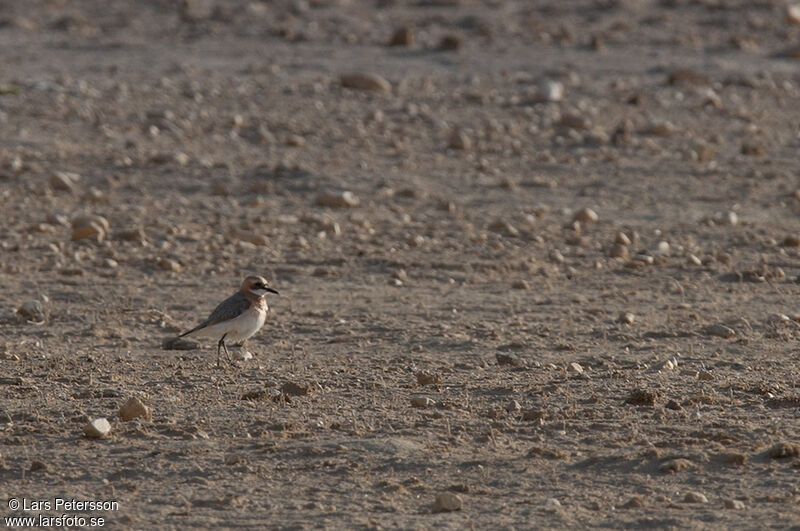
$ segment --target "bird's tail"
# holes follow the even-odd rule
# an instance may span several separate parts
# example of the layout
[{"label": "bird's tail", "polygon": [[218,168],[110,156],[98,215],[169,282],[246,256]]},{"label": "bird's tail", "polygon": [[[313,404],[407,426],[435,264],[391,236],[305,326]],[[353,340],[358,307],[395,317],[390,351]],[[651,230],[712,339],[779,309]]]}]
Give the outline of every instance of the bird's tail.
[{"label": "bird's tail", "polygon": [[177,337],[181,338],[185,336],[189,335],[202,329],[206,327],[206,323],[203,323],[199,325],[190,330],[179,335]]}]

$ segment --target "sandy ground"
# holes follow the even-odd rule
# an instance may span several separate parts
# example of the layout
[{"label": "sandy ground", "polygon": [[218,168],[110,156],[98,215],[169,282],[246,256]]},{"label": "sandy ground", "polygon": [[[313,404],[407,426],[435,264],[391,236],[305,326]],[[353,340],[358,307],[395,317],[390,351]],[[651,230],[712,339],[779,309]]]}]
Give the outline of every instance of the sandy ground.
[{"label": "sandy ground", "polygon": [[[781,1],[300,0],[271,2],[6,0],[0,4],[0,207],[4,213],[0,243],[0,516],[73,515],[105,518],[106,527],[174,529],[192,527],[475,529],[502,528],[787,528],[800,525],[798,351],[800,116],[799,31]],[[255,359],[217,368],[213,340],[185,350],[165,350],[161,343],[200,321],[250,273],[264,274],[278,290],[265,328],[245,346]],[[113,511],[36,510],[31,500],[117,500]],[[123,422],[119,407],[136,396],[150,415]],[[108,418],[112,432],[100,440],[83,436],[89,420]],[[28,511],[8,509],[11,498],[28,501]]]}]

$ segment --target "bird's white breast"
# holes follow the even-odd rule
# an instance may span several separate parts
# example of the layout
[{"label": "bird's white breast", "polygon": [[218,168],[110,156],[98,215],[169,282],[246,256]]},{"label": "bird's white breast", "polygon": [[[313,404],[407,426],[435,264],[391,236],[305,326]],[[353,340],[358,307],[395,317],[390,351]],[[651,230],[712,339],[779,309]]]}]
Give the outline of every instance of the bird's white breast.
[{"label": "bird's white breast", "polygon": [[226,343],[236,343],[244,341],[253,335],[264,325],[267,313],[265,309],[254,306],[233,319],[212,325],[202,329],[202,335],[219,340],[224,334]]}]

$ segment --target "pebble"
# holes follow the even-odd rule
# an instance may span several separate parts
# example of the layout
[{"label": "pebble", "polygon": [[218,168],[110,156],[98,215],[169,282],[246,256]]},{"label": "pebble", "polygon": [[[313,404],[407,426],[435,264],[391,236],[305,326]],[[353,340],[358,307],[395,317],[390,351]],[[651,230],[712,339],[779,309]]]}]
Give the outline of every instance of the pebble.
[{"label": "pebble", "polygon": [[109,422],[106,418],[99,418],[92,421],[84,427],[83,433],[86,437],[96,439],[102,438],[108,435],[111,430],[111,426]]},{"label": "pebble", "polygon": [[633,496],[620,507],[625,508],[641,508],[645,506],[644,500],[639,496]]},{"label": "pebble", "polygon": [[40,323],[45,321],[45,313],[39,300],[30,300],[25,302],[17,308],[16,313],[25,319],[30,322]]},{"label": "pebble", "polygon": [[315,200],[315,205],[318,206],[332,208],[353,208],[359,205],[359,200],[351,191],[345,191],[340,193],[323,193],[317,196]]},{"label": "pebble", "polygon": [[615,236],[614,244],[615,243],[619,245],[626,246],[628,246],[632,244],[631,239],[623,232],[618,232]]},{"label": "pebble", "polygon": [[181,16],[184,21],[191,22],[196,22],[210,18],[213,14],[216,3],[211,0],[183,0],[180,2],[181,10]]},{"label": "pebble", "polygon": [[50,468],[47,463],[44,462],[40,460],[34,460],[31,464],[30,470],[31,472],[42,471],[47,472]]},{"label": "pebble", "polygon": [[[672,358],[665,361],[661,363],[658,367],[659,370],[674,370],[678,365],[677,359],[676,358]],[[669,406],[669,404],[666,405]]]},{"label": "pebble", "polygon": [[286,137],[286,145],[292,147],[303,147],[306,143],[305,138],[299,135],[293,134]]},{"label": "pebble", "polygon": [[549,259],[553,262],[558,263],[562,263],[566,260],[562,254],[559,250],[555,249],[549,253]]},{"label": "pebble", "polygon": [[539,84],[537,92],[537,100],[541,102],[559,102],[563,100],[565,91],[563,83],[552,80],[545,80]]},{"label": "pebble", "polygon": [[150,408],[147,406],[140,400],[136,397],[131,397],[125,404],[120,407],[120,418],[124,421],[129,421],[138,418],[142,418],[148,421],[152,420],[152,414]]},{"label": "pebble", "polygon": [[657,394],[655,392],[645,389],[636,389],[630,393],[626,400],[626,404],[636,405],[637,406],[655,406],[657,398]]},{"label": "pebble", "polygon": [[671,85],[683,85],[706,86],[711,84],[711,79],[707,76],[690,69],[683,68],[675,70],[669,73],[668,78],[668,83]]},{"label": "pebble", "polygon": [[725,500],[725,509],[732,509],[736,511],[743,511],[745,508],[744,502],[740,500]]},{"label": "pebble", "polygon": [[720,324],[713,324],[708,326],[705,330],[706,334],[716,337],[727,338],[733,338],[736,334],[735,330],[727,326]]},{"label": "pebble", "polygon": [[84,239],[93,239],[98,243],[102,242],[105,238],[109,229],[109,223],[107,219],[101,216],[95,215],[82,215],[73,219],[72,224],[73,231],[71,237],[72,242]]},{"label": "pebble", "polygon": [[451,149],[466,151],[466,150],[470,150],[472,146],[472,142],[468,136],[464,132],[459,129],[454,129],[451,133],[448,142],[448,147]]},{"label": "pebble", "polygon": [[[590,510],[597,511],[603,510],[609,506],[605,503],[602,503],[598,501],[594,500],[594,501],[589,502],[587,506]],[[613,506],[612,506],[608,508],[613,508]]]},{"label": "pebble", "polygon": [[578,130],[586,130],[590,129],[592,125],[590,120],[583,116],[575,114],[565,114],[558,123],[559,126],[564,128]]},{"label": "pebble", "polygon": [[505,409],[509,413],[515,413],[521,411],[522,407],[520,403],[516,400],[512,400],[507,404]]},{"label": "pebble", "polygon": [[76,184],[82,177],[76,173],[56,171],[50,178],[50,186],[55,190],[70,192],[74,191]]},{"label": "pebble", "polygon": [[599,217],[595,211],[588,207],[584,207],[579,210],[573,215],[572,220],[583,224],[588,223],[596,223],[599,219]]},{"label": "pebble", "polygon": [[414,33],[411,27],[401,27],[396,30],[389,42],[389,46],[403,46],[408,47],[413,45],[414,41]]},{"label": "pebble", "polygon": [[786,21],[792,24],[800,25],[800,4],[791,4],[786,6]]},{"label": "pebble", "polygon": [[671,459],[663,463],[659,467],[659,471],[663,473],[675,473],[684,470],[689,469],[692,465],[691,461],[686,459],[679,458],[677,459]]},{"label": "pebble", "polygon": [[722,455],[723,463],[729,466],[740,467],[746,465],[748,461],[748,456],[740,452],[731,452]]},{"label": "pebble", "polygon": [[510,237],[518,237],[520,233],[518,229],[505,220],[499,219],[489,224],[487,228],[491,231],[497,233]]},{"label": "pebble", "polygon": [[554,498],[550,498],[546,499],[545,504],[544,504],[546,507],[555,508],[561,507],[561,504],[558,499]]},{"label": "pebble", "polygon": [[407,283],[409,281],[409,277],[404,269],[400,269],[392,272],[391,275],[392,279],[397,280],[398,280],[403,283]]},{"label": "pebble", "polygon": [[709,503],[707,498],[704,494],[695,491],[691,491],[686,494],[683,500],[688,503]]},{"label": "pebble", "polygon": [[658,121],[650,124],[646,129],[646,133],[653,136],[657,136],[664,137],[673,135],[677,130],[675,125],[668,121]]},{"label": "pebble", "polygon": [[415,373],[416,379],[419,385],[430,385],[437,384],[441,383],[442,379],[442,375],[440,373],[427,371],[420,371]]},{"label": "pebble", "polygon": [[233,359],[240,361],[245,361],[253,359],[252,353],[243,348],[241,349],[237,349],[233,354]]},{"label": "pebble", "polygon": [[142,228],[138,228],[134,229],[129,229],[118,232],[119,239],[126,241],[135,242],[139,244],[143,244],[146,240],[146,234]]},{"label": "pebble", "polygon": [[524,361],[517,356],[513,354],[501,353],[496,353],[496,360],[498,365],[519,366],[524,365]]},{"label": "pebble", "polygon": [[376,74],[362,73],[349,73],[341,76],[340,81],[343,87],[357,90],[389,93],[393,90],[390,82],[381,76]]},{"label": "pebble", "polygon": [[438,513],[443,512],[452,512],[461,510],[463,506],[463,501],[458,495],[448,492],[438,493],[435,499],[433,506],[433,511]]},{"label": "pebble", "polygon": [[746,507],[744,503],[740,500],[730,499],[724,500],[724,505],[726,509],[739,510],[744,510]]},{"label": "pebble", "polygon": [[424,408],[431,407],[436,404],[433,399],[426,397],[417,396],[411,398],[410,402],[413,407],[418,408]]},{"label": "pebble", "polygon": [[463,46],[463,40],[460,36],[456,35],[445,35],[440,42],[439,49],[445,51],[456,51],[460,50]]},{"label": "pebble", "polygon": [[523,421],[540,421],[540,423],[544,423],[544,420],[547,415],[545,411],[538,409],[532,408],[523,412],[522,417]]},{"label": "pebble", "polygon": [[705,371],[699,371],[697,376],[699,380],[704,381],[710,381],[714,379],[714,377],[713,373],[703,370]]},{"label": "pebble", "polygon": [[200,344],[196,341],[185,338],[175,337],[165,339],[162,343],[162,348],[165,350],[195,350],[200,348]]},{"label": "pebble", "polygon": [[530,284],[525,280],[515,280],[511,285],[512,289],[524,290],[530,290],[531,288]]},{"label": "pebble", "polygon": [[77,241],[85,239],[93,239],[99,243],[103,241],[105,237],[105,232],[101,226],[94,222],[90,222],[86,224],[74,229],[71,236],[71,241]]},{"label": "pebble", "polygon": [[618,322],[629,325],[633,324],[635,320],[635,316],[633,313],[629,312],[623,312],[619,314],[618,318]]},{"label": "pebble", "polygon": [[739,222],[739,218],[737,213],[733,211],[724,212],[716,213],[714,217],[718,222],[720,224],[726,224],[732,226],[736,226]]},{"label": "pebble", "polygon": [[568,368],[570,371],[580,375],[584,373],[584,369],[580,364],[576,362],[573,362],[569,364]]},{"label": "pebble", "polygon": [[236,237],[240,240],[257,246],[263,247],[267,246],[269,242],[268,238],[264,235],[249,231],[240,231],[236,233]]},{"label": "pebble", "polygon": [[742,144],[740,151],[742,155],[760,157],[765,155],[765,151],[763,147],[757,144],[746,142]]},{"label": "pebble", "polygon": [[627,246],[622,244],[614,244],[609,250],[609,257],[621,259],[626,261],[629,257],[629,251]]},{"label": "pebble", "polygon": [[182,267],[180,263],[173,259],[169,258],[159,257],[157,263],[157,264],[161,269],[166,271],[177,272],[181,271]]},{"label": "pebble", "polygon": [[309,395],[312,391],[312,387],[310,384],[302,382],[298,383],[298,382],[289,381],[284,383],[281,390],[284,394],[294,396],[302,396]]},{"label": "pebble", "polygon": [[796,457],[800,454],[800,445],[786,442],[782,442],[774,445],[767,452],[769,457],[774,459]]},{"label": "pebble", "polygon": [[700,258],[693,254],[689,254],[688,260],[690,264],[697,266],[701,266],[702,265],[702,261]]},{"label": "pebble", "polygon": [[782,245],[786,247],[800,247],[800,235],[790,235],[783,238]]},{"label": "pebble", "polygon": [[110,229],[110,225],[108,221],[105,217],[97,215],[91,214],[77,216],[73,219],[70,226],[74,229],[79,227],[93,222],[99,225],[106,233]]}]

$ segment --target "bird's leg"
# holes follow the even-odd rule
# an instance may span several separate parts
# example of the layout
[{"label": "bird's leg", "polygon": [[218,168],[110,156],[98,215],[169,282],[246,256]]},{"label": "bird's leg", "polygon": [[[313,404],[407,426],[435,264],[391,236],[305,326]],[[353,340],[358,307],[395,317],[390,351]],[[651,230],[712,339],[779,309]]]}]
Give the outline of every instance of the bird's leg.
[{"label": "bird's leg", "polygon": [[[233,363],[231,356],[227,348],[227,347],[223,340],[222,342],[222,346],[225,353],[228,361],[231,366]],[[223,339],[224,340],[224,336]]]},{"label": "bird's leg", "polygon": [[[224,334],[218,343],[217,354],[217,367],[220,367],[220,348],[225,348],[225,351],[227,355],[227,349],[225,346],[224,342],[225,336],[228,334]],[[231,358],[228,355],[229,359]]]}]

